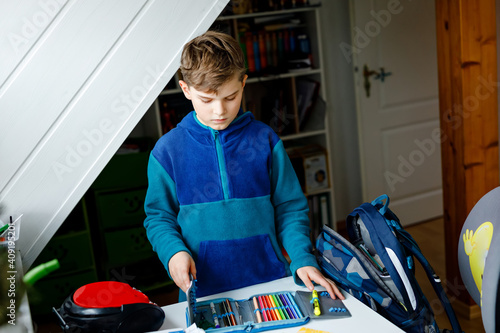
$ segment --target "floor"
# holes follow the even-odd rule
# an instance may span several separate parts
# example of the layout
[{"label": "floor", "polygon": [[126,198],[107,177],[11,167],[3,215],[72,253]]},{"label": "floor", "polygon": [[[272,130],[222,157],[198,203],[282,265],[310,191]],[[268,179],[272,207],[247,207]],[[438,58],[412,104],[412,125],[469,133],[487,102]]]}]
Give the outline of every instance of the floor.
[{"label": "floor", "polygon": [[[438,275],[445,281],[444,254],[444,244],[443,219],[422,223],[405,228],[414,238]],[[422,289],[434,311],[438,325],[441,330],[452,328],[443,309],[438,301],[433,289],[421,267],[417,265],[416,272],[417,278]],[[47,316],[44,318],[35,318],[35,332],[44,333],[58,333],[62,331],[55,321],[55,317]],[[152,301],[160,305],[166,305],[176,302],[178,295],[177,288],[173,287],[158,294],[148,295]],[[480,317],[476,319],[470,320],[459,317],[459,322],[464,333],[485,333]]]}]

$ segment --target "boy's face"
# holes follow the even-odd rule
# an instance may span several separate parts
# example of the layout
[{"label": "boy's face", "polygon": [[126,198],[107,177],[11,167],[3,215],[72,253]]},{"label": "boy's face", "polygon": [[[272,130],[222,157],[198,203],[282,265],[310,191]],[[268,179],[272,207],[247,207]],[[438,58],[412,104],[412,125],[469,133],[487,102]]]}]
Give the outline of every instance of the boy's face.
[{"label": "boy's face", "polygon": [[183,91],[186,98],[192,101],[198,120],[203,124],[215,130],[222,130],[228,127],[229,125],[236,117],[240,108],[244,88],[247,77],[246,74],[242,81],[236,76],[222,85],[216,93],[208,93],[196,90],[196,89],[187,85],[184,81],[180,80],[179,83]]}]

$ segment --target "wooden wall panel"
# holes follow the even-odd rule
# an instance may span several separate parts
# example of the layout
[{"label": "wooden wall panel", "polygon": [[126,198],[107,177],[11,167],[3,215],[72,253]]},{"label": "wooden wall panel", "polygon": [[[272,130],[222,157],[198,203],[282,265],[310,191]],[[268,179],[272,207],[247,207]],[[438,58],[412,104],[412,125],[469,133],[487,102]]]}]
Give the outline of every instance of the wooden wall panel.
[{"label": "wooden wall panel", "polygon": [[471,306],[473,301],[463,287],[458,266],[458,245],[461,229],[470,211],[481,197],[499,184],[497,67],[495,0],[436,0],[439,82],[441,128],[443,133],[442,142],[442,163],[446,258],[447,281],[454,287],[452,299],[457,299]]},{"label": "wooden wall panel", "polygon": [[[188,1],[142,0],[89,0],[73,1],[66,3],[59,1],[61,8],[23,55],[8,61],[11,72],[0,73],[3,80],[0,89],[0,124],[4,124],[0,142],[2,160],[0,167],[0,219],[7,223],[9,215],[15,217],[23,214],[18,247],[23,258],[24,270],[28,268],[149,107],[178,68],[182,46],[195,36],[207,30],[226,4],[228,0],[192,0]],[[28,1],[15,9],[18,14],[37,12],[42,2]],[[5,13],[3,6],[12,6],[1,3],[0,13]],[[1,59],[12,59],[4,52]],[[11,29],[17,20],[13,19]]]}]

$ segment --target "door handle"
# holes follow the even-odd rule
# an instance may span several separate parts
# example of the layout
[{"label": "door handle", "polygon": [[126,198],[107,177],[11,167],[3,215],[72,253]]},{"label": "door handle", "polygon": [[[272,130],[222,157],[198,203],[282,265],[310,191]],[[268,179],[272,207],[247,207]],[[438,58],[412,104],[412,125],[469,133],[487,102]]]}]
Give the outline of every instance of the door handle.
[{"label": "door handle", "polygon": [[380,73],[373,70],[369,70],[368,66],[365,64],[363,69],[364,85],[365,90],[367,98],[368,97],[370,97],[370,92],[371,84],[369,78],[373,75],[376,80],[380,79],[382,83],[383,82],[384,82],[386,77],[392,75],[392,72],[385,72],[385,70],[382,66],[380,69]]}]

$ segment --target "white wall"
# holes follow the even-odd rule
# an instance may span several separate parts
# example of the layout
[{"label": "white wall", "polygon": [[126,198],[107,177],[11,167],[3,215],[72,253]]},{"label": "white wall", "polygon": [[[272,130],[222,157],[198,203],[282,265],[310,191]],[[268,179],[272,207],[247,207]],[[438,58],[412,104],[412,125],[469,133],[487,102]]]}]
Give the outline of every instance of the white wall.
[{"label": "white wall", "polygon": [[330,112],[330,128],[332,129],[333,173],[335,200],[335,208],[337,219],[342,220],[356,207],[363,203],[362,198],[360,172],[358,132],[357,125],[354,84],[354,70],[351,63],[346,59],[339,46],[343,42],[351,44],[349,1],[345,0],[322,1],[321,17],[325,72],[327,87],[328,112]]}]

